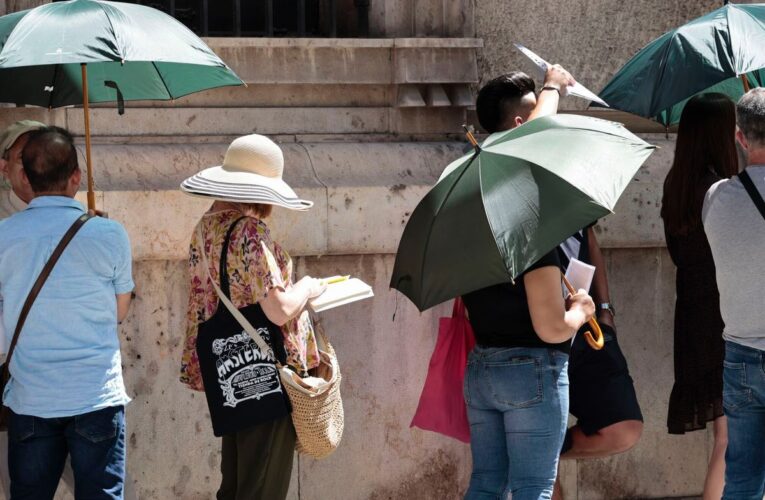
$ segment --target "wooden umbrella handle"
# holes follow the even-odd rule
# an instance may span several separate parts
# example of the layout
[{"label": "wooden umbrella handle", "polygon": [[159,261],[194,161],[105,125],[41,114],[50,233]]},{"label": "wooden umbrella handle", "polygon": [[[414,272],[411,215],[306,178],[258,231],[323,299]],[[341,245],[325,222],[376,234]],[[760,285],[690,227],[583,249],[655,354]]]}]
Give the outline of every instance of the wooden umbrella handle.
[{"label": "wooden umbrella handle", "polygon": [[[584,332],[585,339],[590,347],[596,350],[601,350],[604,346],[604,338],[600,327],[596,319],[594,317],[587,322],[593,330]],[[563,273],[561,273],[562,279],[567,289],[572,295],[576,293],[576,291]]]}]

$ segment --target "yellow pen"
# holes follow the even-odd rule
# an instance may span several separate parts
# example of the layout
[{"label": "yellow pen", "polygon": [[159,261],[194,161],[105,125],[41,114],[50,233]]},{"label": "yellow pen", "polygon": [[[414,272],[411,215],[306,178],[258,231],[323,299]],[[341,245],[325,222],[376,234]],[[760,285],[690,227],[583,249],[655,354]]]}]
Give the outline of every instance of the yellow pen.
[{"label": "yellow pen", "polygon": [[347,275],[343,276],[338,276],[330,278],[325,279],[325,284],[329,285],[330,284],[341,282],[350,279],[350,275]]}]

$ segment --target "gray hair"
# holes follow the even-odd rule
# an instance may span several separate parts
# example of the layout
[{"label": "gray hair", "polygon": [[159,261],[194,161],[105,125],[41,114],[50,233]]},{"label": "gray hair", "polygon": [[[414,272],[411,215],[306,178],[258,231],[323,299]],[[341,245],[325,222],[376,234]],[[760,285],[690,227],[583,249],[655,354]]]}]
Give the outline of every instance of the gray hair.
[{"label": "gray hair", "polygon": [[737,123],[745,138],[752,146],[765,147],[765,88],[754,88],[745,94],[738,102],[736,107]]}]

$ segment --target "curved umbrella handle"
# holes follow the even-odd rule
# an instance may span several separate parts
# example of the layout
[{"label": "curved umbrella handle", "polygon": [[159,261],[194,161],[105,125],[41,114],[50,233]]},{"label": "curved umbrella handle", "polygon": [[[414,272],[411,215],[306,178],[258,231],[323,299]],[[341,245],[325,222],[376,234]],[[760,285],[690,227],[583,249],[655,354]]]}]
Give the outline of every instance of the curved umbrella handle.
[{"label": "curved umbrella handle", "polygon": [[[590,347],[596,350],[601,350],[604,346],[604,338],[600,327],[596,319],[592,318],[588,323],[593,330],[584,332],[585,339]],[[561,273],[562,279],[566,287],[571,294],[575,294],[576,291],[563,273]]]}]

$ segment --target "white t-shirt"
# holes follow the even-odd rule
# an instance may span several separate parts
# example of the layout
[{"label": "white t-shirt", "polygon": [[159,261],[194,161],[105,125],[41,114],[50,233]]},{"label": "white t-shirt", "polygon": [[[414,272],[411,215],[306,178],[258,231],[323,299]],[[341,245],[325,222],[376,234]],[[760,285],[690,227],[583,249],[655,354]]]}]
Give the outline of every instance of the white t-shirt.
[{"label": "white t-shirt", "polygon": [[[765,274],[765,221],[738,177],[716,182],[706,193],[702,213],[703,224],[715,262],[717,284],[720,294],[720,311],[725,324],[723,335],[724,339],[745,346],[765,351],[765,318],[762,314],[763,295],[762,278]],[[761,195],[765,196],[765,166],[748,166],[746,170]]]}]

